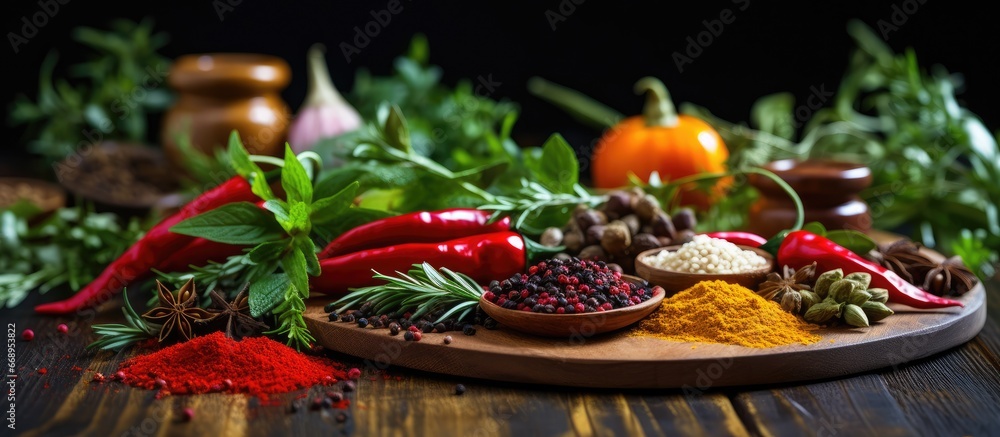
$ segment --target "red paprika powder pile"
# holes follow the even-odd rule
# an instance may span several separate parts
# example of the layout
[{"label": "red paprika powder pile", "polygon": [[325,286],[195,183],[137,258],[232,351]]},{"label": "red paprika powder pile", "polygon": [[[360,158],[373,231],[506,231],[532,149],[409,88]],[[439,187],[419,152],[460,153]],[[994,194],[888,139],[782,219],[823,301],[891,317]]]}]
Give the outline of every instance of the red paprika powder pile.
[{"label": "red paprika powder pile", "polygon": [[265,400],[269,394],[282,393],[318,384],[329,384],[338,380],[345,380],[347,376],[343,366],[325,358],[305,355],[283,344],[265,337],[249,338],[238,341],[228,338],[221,331],[165,348],[150,354],[138,356],[123,363],[120,368],[125,377],[124,382],[132,386],[148,389],[161,389],[160,384],[166,382],[160,394],[193,394],[215,392],[245,393]]}]

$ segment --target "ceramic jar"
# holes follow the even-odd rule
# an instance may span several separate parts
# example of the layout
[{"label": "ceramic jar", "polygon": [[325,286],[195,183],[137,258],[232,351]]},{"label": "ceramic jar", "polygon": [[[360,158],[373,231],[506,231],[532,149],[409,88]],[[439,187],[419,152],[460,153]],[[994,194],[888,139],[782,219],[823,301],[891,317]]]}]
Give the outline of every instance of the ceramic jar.
[{"label": "ceramic jar", "polygon": [[[865,232],[870,231],[871,219],[868,206],[858,195],[872,183],[871,169],[861,164],[827,160],[810,160],[800,161],[788,159],[769,163],[763,167],[774,173],[796,190],[802,201],[805,211],[805,222],[818,221],[828,229],[850,229]],[[748,180],[760,192],[760,196],[749,212],[749,231],[769,237],[794,225],[796,211],[793,203],[785,192],[769,178],[754,174]]]},{"label": "ceramic jar", "polygon": [[253,54],[218,53],[214,54],[188,55],[178,58],[171,67],[167,83],[179,93],[176,102],[165,115],[161,135],[161,140],[168,159],[175,168],[181,168],[183,160],[177,143],[178,135],[189,134],[192,146],[201,151],[210,153],[213,149],[226,146],[231,130],[237,130],[250,154],[278,156],[282,153],[292,113],[278,93],[288,85],[290,78],[290,68],[284,60],[273,56]]}]

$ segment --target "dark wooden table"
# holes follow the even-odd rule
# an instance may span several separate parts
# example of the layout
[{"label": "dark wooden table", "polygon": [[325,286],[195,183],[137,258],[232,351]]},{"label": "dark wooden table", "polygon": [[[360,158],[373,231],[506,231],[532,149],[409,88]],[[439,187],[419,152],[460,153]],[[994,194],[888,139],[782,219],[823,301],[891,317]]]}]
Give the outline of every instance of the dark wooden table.
[{"label": "dark wooden table", "polygon": [[[89,324],[120,320],[120,301],[105,307],[94,320],[35,316],[31,311],[32,305],[45,299],[34,296],[14,310],[0,310],[0,322],[16,325],[16,430],[2,429],[15,435],[353,435],[518,435],[795,435],[841,436],[940,435],[1000,435],[1000,281],[987,283],[988,319],[982,332],[969,343],[921,360],[860,375],[800,384],[711,389],[703,393],[686,393],[680,390],[637,391],[589,390],[514,385],[450,377],[392,368],[387,375],[368,373],[361,378],[343,423],[337,421],[338,410],[289,412],[292,399],[306,390],[277,397],[281,405],[263,405],[248,397],[217,394],[154,399],[154,393],[113,383],[91,383],[93,372],[111,374],[129,353],[89,353],[83,347],[93,339]],[[192,423],[180,422],[180,411],[189,406],[197,413]],[[21,341],[20,332],[28,327],[37,333],[34,342]],[[332,358],[357,366],[361,361],[333,353]],[[462,396],[453,395],[454,386],[462,382],[469,390]],[[66,323],[71,327],[69,334],[57,334],[56,325]],[[594,377],[615,378],[614,373]]]}]

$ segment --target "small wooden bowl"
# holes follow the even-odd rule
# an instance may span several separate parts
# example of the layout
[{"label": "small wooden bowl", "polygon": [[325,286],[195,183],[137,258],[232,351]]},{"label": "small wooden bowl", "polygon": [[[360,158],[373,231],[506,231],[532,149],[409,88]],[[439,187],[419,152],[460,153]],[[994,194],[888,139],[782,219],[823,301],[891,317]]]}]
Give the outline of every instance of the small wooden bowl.
[{"label": "small wooden bowl", "polygon": [[0,181],[0,211],[12,207],[23,201],[29,202],[39,209],[38,216],[44,216],[66,205],[66,194],[61,186],[50,182],[36,179],[8,177],[2,177]]},{"label": "small wooden bowl", "polygon": [[698,274],[668,270],[653,266],[645,262],[645,258],[665,250],[670,251],[677,251],[682,246],[677,245],[647,250],[641,253],[636,257],[635,264],[637,275],[655,285],[662,286],[668,293],[675,293],[687,289],[702,281],[720,280],[733,284],[738,284],[755,291],[759,285],[773,269],[774,260],[772,255],[761,249],[748,246],[737,246],[743,249],[752,251],[768,260],[768,265],[756,271],[746,273],[724,274]]},{"label": "small wooden bowl", "polygon": [[[579,337],[583,338],[620,329],[639,321],[656,310],[664,298],[666,293],[661,287],[653,286],[653,295],[650,299],[637,305],[602,312],[575,314],[546,314],[514,310],[503,308],[483,298],[480,299],[480,306],[484,312],[507,328],[529,334],[547,337]],[[623,278],[635,284],[645,285],[646,281],[638,277],[623,275]]]}]

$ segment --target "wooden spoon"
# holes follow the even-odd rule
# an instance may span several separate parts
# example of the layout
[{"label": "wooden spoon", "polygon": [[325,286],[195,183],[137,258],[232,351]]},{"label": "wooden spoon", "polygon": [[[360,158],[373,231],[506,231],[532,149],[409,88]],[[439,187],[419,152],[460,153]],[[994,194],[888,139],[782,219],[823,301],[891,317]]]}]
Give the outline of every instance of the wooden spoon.
[{"label": "wooden spoon", "polygon": [[[620,329],[643,319],[657,309],[665,296],[664,288],[653,286],[653,296],[648,300],[637,305],[602,312],[571,314],[548,314],[514,310],[501,307],[483,298],[480,299],[480,306],[484,312],[507,328],[529,334],[548,337],[586,338],[595,335]],[[640,286],[647,286],[646,281],[638,277],[623,275],[622,278]]]}]

